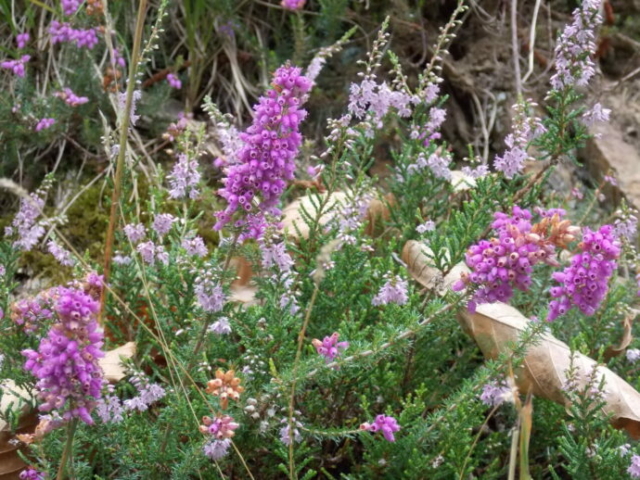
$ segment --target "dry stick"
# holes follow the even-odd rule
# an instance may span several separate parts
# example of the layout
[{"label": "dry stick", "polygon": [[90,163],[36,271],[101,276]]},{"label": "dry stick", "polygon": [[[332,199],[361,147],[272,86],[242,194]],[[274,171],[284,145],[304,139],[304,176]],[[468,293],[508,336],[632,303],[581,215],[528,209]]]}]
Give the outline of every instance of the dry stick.
[{"label": "dry stick", "polygon": [[[108,282],[110,272],[115,230],[118,222],[117,210],[122,189],[122,180],[124,168],[124,163],[133,97],[140,53],[141,41],[142,37],[147,4],[147,0],[140,0],[137,19],[129,74],[126,95],[125,111],[121,112],[122,118],[120,128],[119,150],[117,159],[115,177],[110,209],[110,215],[105,246],[104,274],[104,283]],[[98,321],[101,325],[102,323],[106,302],[107,290],[103,289],[101,296],[101,307]]]}]

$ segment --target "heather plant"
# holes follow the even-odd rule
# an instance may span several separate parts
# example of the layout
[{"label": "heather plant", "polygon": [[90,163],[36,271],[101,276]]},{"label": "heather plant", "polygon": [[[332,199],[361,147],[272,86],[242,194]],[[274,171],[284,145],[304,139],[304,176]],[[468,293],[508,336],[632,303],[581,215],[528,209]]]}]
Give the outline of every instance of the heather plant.
[{"label": "heather plant", "polygon": [[[441,30],[422,74],[414,79],[394,52],[389,20],[382,22],[356,77],[345,79],[343,111],[314,127],[325,132],[320,140],[310,137],[311,105],[330,56],[341,54],[354,30],[303,62],[298,45],[290,52],[294,60],[273,66],[247,121],[207,98],[203,106],[212,126],[210,135],[186,113],[169,126],[163,138],[170,147],[168,165],[148,163],[133,145],[139,138],[144,99],[139,74],[152,59],[171,5],[162,1],[150,29],[145,32],[146,2],[141,0],[131,45],[98,25],[112,26],[107,3],[62,1],[49,26],[51,48],[70,49],[88,62],[99,47],[108,60],[115,128],[105,120],[103,142],[110,159],[103,200],[110,211],[102,258],[96,259],[76,249],[62,231],[67,218],[54,209],[51,194],[59,179],[53,174],[31,194],[9,184],[22,200],[0,243],[0,378],[13,381],[0,398],[21,392],[38,425],[13,436],[26,466],[19,478],[435,478],[619,478],[640,476],[640,450],[620,427],[635,435],[638,419],[618,418],[607,395],[620,386],[600,373],[606,366],[636,387],[638,348],[632,340],[617,349],[623,329],[630,339],[632,306],[636,299],[636,216],[625,204],[615,220],[570,209],[549,191],[547,177],[588,138],[587,124],[608,118],[601,105],[588,105],[583,89],[594,75],[594,37],[601,21],[597,0],[582,2],[557,41],[555,68],[542,111],[519,95],[505,149],[489,162],[458,158],[442,136],[448,100],[442,89],[443,58],[468,9],[461,1]],[[499,343],[486,361],[456,319],[457,315],[487,315],[486,304],[500,309],[509,304],[525,321],[515,341]],[[524,386],[530,351],[551,341],[566,341],[571,363],[555,396]],[[30,293],[19,289],[20,260],[35,249],[69,271],[69,281]],[[198,91],[203,66],[198,59],[187,77],[170,68],[161,78],[167,91]],[[92,94],[71,84],[56,85],[54,99],[66,109],[94,108]],[[290,18],[298,41],[304,41],[304,10],[312,2],[284,0],[279,10]],[[186,1],[188,42],[196,48],[202,3]],[[30,123],[37,134],[65,127],[65,119],[46,116],[44,110]],[[393,161],[383,182],[370,172],[381,143]],[[17,82],[28,81],[26,55],[0,64]],[[0,416],[15,434],[23,411],[10,405]],[[421,266],[401,253],[412,240],[420,244]],[[115,347],[133,342],[136,352],[118,360]],[[320,20],[346,3],[327,1]],[[18,50],[30,47],[26,31],[15,38]],[[216,23],[233,42],[238,27]],[[586,375],[580,367],[586,355],[594,360]],[[484,354],[488,340],[473,335]]]}]

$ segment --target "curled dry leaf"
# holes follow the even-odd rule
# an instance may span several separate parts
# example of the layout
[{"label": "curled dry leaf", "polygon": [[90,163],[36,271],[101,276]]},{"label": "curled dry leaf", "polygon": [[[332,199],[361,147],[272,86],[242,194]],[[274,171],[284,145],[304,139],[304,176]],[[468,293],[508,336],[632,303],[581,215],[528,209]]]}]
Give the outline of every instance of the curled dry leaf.
[{"label": "curled dry leaf", "polygon": [[103,358],[99,359],[99,364],[103,370],[105,379],[110,382],[117,382],[126,376],[123,364],[122,363],[123,360],[132,358],[136,351],[136,344],[133,342],[129,342],[117,348],[107,352]]},{"label": "curled dry leaf", "polygon": [[453,187],[454,192],[460,192],[475,188],[476,186],[476,180],[472,177],[458,170],[451,170],[451,178],[450,182]]},{"label": "curled dry leaf", "polygon": [[[567,383],[566,373],[571,363],[571,351],[567,345],[550,334],[543,334],[537,344],[529,347],[521,370],[516,373],[516,382],[521,392],[526,393],[530,392],[539,397],[548,399],[563,405],[567,403],[561,387]],[[508,353],[530,321],[516,309],[503,303],[479,304],[476,313],[470,313],[466,309],[460,312],[459,320],[463,328],[478,344],[486,358],[495,359],[502,351]],[[577,371],[577,382],[579,386],[585,386],[595,367],[598,381],[604,379],[605,383],[603,392],[605,401],[604,412],[611,415],[613,427],[624,428],[635,439],[640,438],[640,393],[615,373],[585,355],[574,353],[573,366]]]},{"label": "curled dry leaf", "polygon": [[623,319],[623,335],[619,345],[615,346],[612,345],[607,348],[604,354],[605,361],[611,358],[619,355],[625,351],[630,344],[633,339],[632,330],[632,326],[633,320],[635,315],[629,315]]},{"label": "curled dry leaf", "polygon": [[[324,205],[318,222],[319,226],[324,226],[329,222],[335,213],[335,209],[350,202],[350,195],[345,192],[334,192],[329,194],[325,192],[314,195],[308,195],[300,197],[285,207],[283,211],[283,218],[282,222],[286,235],[295,240],[309,237],[310,229],[304,220],[303,211],[313,219],[317,217],[318,207],[321,201]],[[378,228],[383,220],[388,220],[390,216],[388,205],[393,205],[395,201],[394,196],[389,194],[383,198],[372,198],[367,208],[365,233],[371,236],[380,233]]]},{"label": "curled dry leaf", "polygon": [[433,253],[429,246],[424,243],[413,240],[409,240],[405,245],[403,249],[401,258],[406,264],[409,272],[413,279],[429,290],[434,290],[440,295],[444,295],[459,278],[462,272],[469,272],[468,267],[462,263],[455,265],[448,274],[443,277],[442,273],[434,266],[432,257]]},{"label": "curled dry leaf", "polygon": [[[32,433],[38,421],[37,415],[31,412],[30,404],[32,403],[33,397],[32,393],[27,390],[17,387],[12,380],[5,380],[0,385],[0,389],[2,392],[2,397],[0,401],[0,411],[4,412],[10,409],[21,415],[17,427],[17,433]],[[10,441],[15,437],[4,420],[0,419],[0,480],[18,480],[20,472],[27,466],[19,456],[18,451],[22,448]]]},{"label": "curled dry leaf", "polygon": [[319,219],[319,227],[327,224],[334,214],[334,209],[345,203],[349,196],[344,192],[334,192],[329,195],[327,192],[316,195],[306,195],[298,198],[284,208],[282,222],[286,234],[292,239],[308,238],[310,232],[310,228],[304,220],[303,211],[313,218],[317,216],[319,204],[327,202],[323,208],[323,212]]}]

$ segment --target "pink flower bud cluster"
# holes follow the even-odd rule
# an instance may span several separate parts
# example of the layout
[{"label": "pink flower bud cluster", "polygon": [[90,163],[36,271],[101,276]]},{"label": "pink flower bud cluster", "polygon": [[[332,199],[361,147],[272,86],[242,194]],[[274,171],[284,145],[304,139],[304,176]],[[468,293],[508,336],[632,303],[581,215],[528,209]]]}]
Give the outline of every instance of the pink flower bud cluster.
[{"label": "pink flower bud cluster", "polygon": [[99,302],[83,291],[73,288],[58,287],[59,297],[55,306],[57,321],[41,341],[37,352],[33,350],[25,350],[21,353],[27,358],[24,368],[38,378],[36,385],[39,397],[43,402],[38,409],[42,411],[56,411],[67,421],[77,417],[89,425],[94,423],[90,414],[101,394],[103,379],[103,372],[97,360],[105,355],[101,349],[103,342],[103,333],[97,322],[97,316],[100,306]]},{"label": "pink flower bud cluster", "polygon": [[585,227],[582,241],[579,246],[581,253],[576,254],[572,259],[570,265],[561,272],[553,273],[552,278],[563,285],[550,288],[550,294],[556,300],[550,301],[550,308],[547,320],[551,321],[565,314],[574,306],[587,316],[593,315],[608,292],[608,282],[617,266],[617,259],[620,254],[620,244],[614,233],[614,227],[610,225],[603,225],[596,233]]},{"label": "pink flower bud cluster", "polygon": [[325,337],[322,341],[315,339],[312,340],[312,344],[316,349],[318,354],[324,356],[327,363],[333,361],[339,354],[341,350],[348,348],[349,344],[347,341],[338,342],[339,334],[335,332],[330,336]]},{"label": "pink flower bud cluster", "polygon": [[217,440],[221,440],[231,438],[235,435],[235,431],[239,426],[239,424],[235,422],[233,418],[227,415],[220,415],[214,418],[203,416],[203,424],[199,428],[202,433],[210,435]]},{"label": "pink flower bud cluster", "polygon": [[281,5],[285,9],[293,11],[300,10],[305,6],[306,0],[282,0]]},{"label": "pink flower bud cluster", "polygon": [[26,251],[30,251],[38,242],[45,232],[45,229],[41,221],[38,221],[44,207],[46,194],[48,186],[46,186],[29,195],[29,197],[21,200],[20,207],[10,226],[5,227],[5,235],[10,236],[16,233],[18,238],[13,243],[14,248]]},{"label": "pink flower bud cluster", "polygon": [[35,130],[37,132],[47,129],[54,125],[57,121],[53,118],[41,118],[36,125]]},{"label": "pink flower bud cluster", "polygon": [[65,42],[74,42],[78,48],[83,48],[92,49],[97,45],[98,41],[97,31],[95,28],[83,29],[75,29],[68,23],[63,23],[53,20],[50,25],[49,30],[51,37],[51,43],[53,44]]},{"label": "pink flower bud cluster", "polygon": [[182,84],[180,80],[175,74],[171,73],[169,73],[166,78],[167,81],[169,85],[173,88],[177,89],[181,89],[182,85]]},{"label": "pink flower bud cluster", "polygon": [[0,63],[0,68],[7,69],[11,70],[13,74],[21,78],[25,77],[25,63],[31,59],[30,55],[23,55],[20,59],[14,60],[6,60]]},{"label": "pink flower bud cluster", "polygon": [[514,205],[511,216],[501,212],[495,212],[492,227],[499,237],[488,240],[483,240],[470,248],[466,255],[466,263],[473,271],[469,274],[463,273],[460,280],[451,287],[455,291],[460,291],[472,283],[479,286],[468,306],[469,310],[473,312],[479,303],[508,302],[513,295],[513,287],[526,291],[532,282],[531,275],[534,265],[543,262],[556,266],[554,246],[543,239],[537,234],[532,232],[531,212]]},{"label": "pink flower bud cluster", "polygon": [[395,440],[394,433],[400,430],[400,426],[398,425],[397,421],[394,417],[383,415],[377,415],[373,424],[366,422],[360,425],[360,429],[368,431],[373,432],[381,431],[386,440],[390,442],[394,442]]},{"label": "pink flower bud cluster", "polygon": [[45,480],[45,474],[36,469],[30,467],[25,470],[21,472],[19,476],[20,480]]},{"label": "pink flower bud cluster", "polygon": [[[214,228],[219,231],[230,221],[233,214],[240,208],[248,214],[257,215],[257,219],[252,220],[253,225],[244,232],[243,238],[258,238],[262,230],[260,219],[267,213],[277,217],[281,213],[276,207],[288,180],[293,180],[295,167],[294,159],[302,141],[302,137],[298,130],[300,123],[306,116],[306,111],[300,108],[312,84],[301,74],[300,69],[286,64],[274,73],[273,86],[254,108],[254,124],[239,136],[244,144],[238,156],[239,162],[229,166],[223,188],[218,192],[228,203],[226,209],[216,214],[218,221]],[[236,221],[236,226],[247,226],[247,219]],[[257,206],[251,204],[259,199]]]},{"label": "pink flower bud cluster", "polygon": [[30,334],[36,332],[42,323],[53,318],[50,290],[38,294],[36,297],[19,300],[12,305],[11,310],[11,319],[18,325],[22,327],[25,333]]},{"label": "pink flower bud cluster", "polygon": [[63,100],[68,106],[75,107],[86,103],[90,100],[86,97],[81,97],[77,95],[69,88],[64,88],[62,91],[54,93],[54,97],[55,96]]},{"label": "pink flower bud cluster", "polygon": [[25,48],[27,44],[30,39],[30,36],[28,32],[24,32],[24,33],[19,34],[16,36],[16,40],[17,48],[21,49]]},{"label": "pink flower bud cluster", "polygon": [[395,303],[399,305],[403,305],[407,303],[408,299],[408,281],[399,276],[390,277],[387,273],[387,281],[381,288],[377,295],[372,300],[372,305],[376,306],[389,304],[390,303]]},{"label": "pink flower bud cluster", "polygon": [[64,15],[69,16],[75,14],[79,7],[82,2],[81,0],[61,0],[61,3]]}]

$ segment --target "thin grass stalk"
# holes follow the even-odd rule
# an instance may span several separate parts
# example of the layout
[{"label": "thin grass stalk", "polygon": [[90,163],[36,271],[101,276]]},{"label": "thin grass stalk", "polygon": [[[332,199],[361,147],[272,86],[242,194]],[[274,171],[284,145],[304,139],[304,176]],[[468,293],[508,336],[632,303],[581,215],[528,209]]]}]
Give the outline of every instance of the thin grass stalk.
[{"label": "thin grass stalk", "polygon": [[[147,7],[147,0],[140,0],[136,25],[126,96],[125,108],[121,115],[119,146],[113,190],[111,201],[109,222],[105,247],[104,272],[104,282],[107,283],[109,278],[113,251],[114,236],[118,221],[117,210],[122,189],[122,182],[128,133],[130,122],[130,114],[132,106],[139,60],[143,30]],[[102,324],[108,291],[104,288],[101,295],[101,307],[97,323]]]},{"label": "thin grass stalk", "polygon": [[73,441],[78,421],[79,419],[75,418],[70,421],[67,427],[67,437],[65,447],[61,459],[59,467],[57,474],[57,480],[63,480],[68,477],[66,477],[67,464],[72,463],[72,459]]}]

